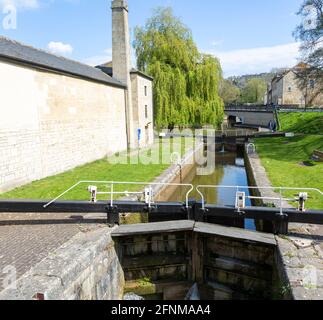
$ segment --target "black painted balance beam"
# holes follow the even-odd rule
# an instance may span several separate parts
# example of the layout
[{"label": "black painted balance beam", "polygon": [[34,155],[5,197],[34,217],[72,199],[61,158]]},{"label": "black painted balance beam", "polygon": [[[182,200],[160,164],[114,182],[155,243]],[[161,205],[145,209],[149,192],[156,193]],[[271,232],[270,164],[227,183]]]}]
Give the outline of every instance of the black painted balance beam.
[{"label": "black painted balance beam", "polygon": [[184,203],[180,202],[161,202],[153,203],[150,208],[145,202],[121,201],[114,201],[112,207],[108,201],[100,201],[93,203],[86,201],[61,201],[53,203],[45,208],[47,202],[43,201],[5,200],[0,201],[0,213],[96,213],[118,214],[127,213],[149,213],[149,220],[157,222],[158,221],[167,219],[172,220],[177,220],[186,219],[199,221],[214,217],[225,218],[244,218],[258,220],[277,221],[282,220],[288,222],[315,224],[323,224],[323,211],[308,210],[304,212],[297,211],[296,209],[283,209],[283,215],[280,215],[280,208],[252,207],[247,207],[238,212],[234,207],[213,205],[206,205],[204,211],[200,202],[190,201],[188,209]]}]

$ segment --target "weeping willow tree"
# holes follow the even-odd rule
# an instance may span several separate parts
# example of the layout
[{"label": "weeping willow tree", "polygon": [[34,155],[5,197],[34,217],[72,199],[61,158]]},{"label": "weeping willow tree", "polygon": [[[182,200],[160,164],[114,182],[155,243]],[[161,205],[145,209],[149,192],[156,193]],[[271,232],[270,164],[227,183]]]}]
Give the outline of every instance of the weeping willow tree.
[{"label": "weeping willow tree", "polygon": [[171,8],[157,8],[152,18],[147,21],[145,27],[136,27],[134,46],[137,58],[137,65],[138,69],[149,74],[154,77],[154,90],[155,122],[158,127],[165,127],[175,125],[183,126],[198,125],[211,125],[218,126],[222,123],[224,104],[218,93],[219,83],[222,77],[222,70],[219,62],[214,56],[201,54],[194,43],[191,31],[178,19],[174,16]]}]

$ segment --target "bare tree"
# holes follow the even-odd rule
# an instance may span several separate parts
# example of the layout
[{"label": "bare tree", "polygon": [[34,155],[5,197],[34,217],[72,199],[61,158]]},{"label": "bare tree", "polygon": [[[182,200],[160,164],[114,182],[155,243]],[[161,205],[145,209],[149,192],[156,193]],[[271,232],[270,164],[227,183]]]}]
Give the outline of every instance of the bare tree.
[{"label": "bare tree", "polygon": [[304,0],[304,2],[299,10],[298,15],[302,17],[302,22],[296,29],[294,33],[295,38],[301,41],[301,49],[303,60],[306,64],[302,67],[298,69],[296,73],[299,81],[299,87],[304,91],[305,106],[311,105],[316,96],[322,92],[323,84],[323,16],[322,12],[323,8],[323,0]]}]

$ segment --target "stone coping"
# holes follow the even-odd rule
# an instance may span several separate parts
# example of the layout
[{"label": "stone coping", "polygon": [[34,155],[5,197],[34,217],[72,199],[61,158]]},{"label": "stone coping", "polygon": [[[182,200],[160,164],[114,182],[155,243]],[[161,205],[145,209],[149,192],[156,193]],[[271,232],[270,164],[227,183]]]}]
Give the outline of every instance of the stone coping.
[{"label": "stone coping", "polygon": [[[95,268],[92,264],[98,260],[97,264],[101,264],[104,259],[111,259],[110,263],[114,262],[113,259],[117,259],[112,240],[111,235],[114,229],[106,227],[100,227],[98,226],[84,232],[80,232],[63,245],[51,253],[44,259],[33,267],[19,279],[17,280],[16,289],[12,288],[6,289],[0,292],[0,300],[33,300],[35,295],[40,293],[44,295],[44,299],[48,300],[77,299],[77,297],[72,295],[77,294],[77,285],[81,286],[83,281],[90,277],[94,277],[92,272]],[[106,256],[101,258],[102,254]],[[109,252],[109,245],[111,249]]]},{"label": "stone coping", "polygon": [[193,231],[195,223],[194,221],[186,220],[181,220],[179,221],[173,221],[153,223],[147,223],[132,225],[122,225],[114,231],[111,234],[113,238],[125,237],[126,236],[144,235],[158,233],[169,233],[178,232]]},{"label": "stone coping", "polygon": [[277,242],[274,236],[275,235],[260,232],[231,227],[228,227],[206,223],[197,222],[194,227],[194,232],[213,235],[238,240],[246,240],[252,242],[273,246],[277,246]]},{"label": "stone coping", "polygon": [[[290,298],[297,300],[323,300],[323,226],[291,223],[289,226],[289,234],[286,236],[276,236],[278,247],[278,255],[277,260],[280,265],[282,282],[286,280],[287,284],[282,284],[290,290]],[[246,161],[255,184],[259,186],[272,186],[265,170],[257,153],[249,155],[245,146]],[[267,197],[279,197],[279,195],[271,190],[260,190],[259,195]],[[290,204],[284,201],[283,208],[293,208]],[[272,201],[262,201],[266,204],[274,202]],[[276,201],[274,204],[278,207],[280,206]]]},{"label": "stone coping", "polygon": [[164,233],[183,232],[187,231],[223,237],[240,241],[247,241],[273,246],[277,245],[274,235],[260,232],[231,227],[222,226],[208,223],[197,222],[189,220],[181,220],[177,221],[171,221],[154,223],[130,225],[121,225],[111,233],[112,238],[117,238],[140,235],[146,235],[158,233]]}]

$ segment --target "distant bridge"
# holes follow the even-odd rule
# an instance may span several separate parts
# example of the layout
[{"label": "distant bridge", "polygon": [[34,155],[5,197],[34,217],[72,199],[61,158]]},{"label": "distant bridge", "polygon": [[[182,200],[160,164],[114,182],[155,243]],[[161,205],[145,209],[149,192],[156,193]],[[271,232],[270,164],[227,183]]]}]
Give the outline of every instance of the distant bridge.
[{"label": "distant bridge", "polygon": [[170,133],[165,136],[165,138],[186,138],[184,137],[202,139],[205,143],[209,141],[222,142],[234,141],[238,140],[242,140],[246,142],[250,139],[259,138],[267,138],[271,137],[275,138],[279,137],[283,137],[287,136],[285,132],[274,132],[276,133],[268,132],[252,132],[249,130],[241,129],[243,130],[228,130],[219,132],[215,132],[209,135],[201,135],[197,134],[193,136],[193,135],[181,133]]},{"label": "distant bridge", "polygon": [[237,106],[225,106],[225,114],[227,117],[228,124],[233,127],[237,126],[240,127],[249,127],[253,128],[256,127],[275,128],[279,123],[277,113],[280,112],[323,112],[323,107],[307,108],[295,105],[270,106],[258,105],[241,105]]},{"label": "distant bridge", "polygon": [[230,127],[238,126],[249,127],[260,127],[269,128],[273,129],[277,127],[276,110],[274,107],[270,106],[225,106],[225,115],[227,116],[227,120]]}]

